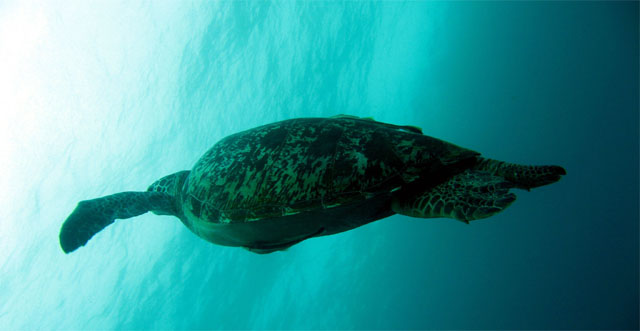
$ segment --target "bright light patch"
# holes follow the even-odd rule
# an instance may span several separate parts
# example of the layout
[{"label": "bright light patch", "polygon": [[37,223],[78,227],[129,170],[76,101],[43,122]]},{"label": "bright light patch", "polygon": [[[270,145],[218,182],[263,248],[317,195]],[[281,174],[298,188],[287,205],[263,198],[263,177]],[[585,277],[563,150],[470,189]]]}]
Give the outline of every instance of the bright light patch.
[{"label": "bright light patch", "polygon": [[29,97],[34,91],[28,89],[30,85],[28,79],[29,71],[28,64],[38,54],[34,54],[38,45],[43,39],[47,31],[46,17],[40,8],[26,4],[20,3],[6,9],[0,20],[0,70],[2,74],[0,78],[0,101],[3,105],[2,110],[4,116],[7,112],[20,114],[20,109],[24,107]]},{"label": "bright light patch", "polygon": [[6,7],[0,20],[0,81],[0,107],[3,119],[0,123],[0,155],[3,160],[13,160],[11,152],[16,139],[16,134],[24,128],[19,125],[24,122],[24,118],[31,112],[30,100],[38,94],[37,88],[39,84],[34,84],[34,72],[30,65],[36,56],[35,52],[37,47],[46,35],[46,17],[40,8],[26,3],[17,3]]},{"label": "bright light patch", "polygon": [[[12,208],[18,208],[12,203],[17,192],[21,191],[19,173],[24,166],[24,160],[20,159],[21,150],[28,139],[29,131],[26,125],[30,120],[37,116],[33,101],[39,95],[37,77],[33,67],[33,62],[37,55],[37,50],[47,33],[47,21],[42,9],[35,5],[27,2],[17,2],[7,4],[3,7],[0,16],[0,114],[2,118],[0,122],[0,159],[3,168],[0,172],[0,186],[4,188],[0,192],[0,205],[4,206],[1,217],[6,220],[16,216]],[[12,248],[16,247],[17,230],[15,222],[3,222],[0,234],[0,262],[5,260],[4,254],[9,254]]]}]

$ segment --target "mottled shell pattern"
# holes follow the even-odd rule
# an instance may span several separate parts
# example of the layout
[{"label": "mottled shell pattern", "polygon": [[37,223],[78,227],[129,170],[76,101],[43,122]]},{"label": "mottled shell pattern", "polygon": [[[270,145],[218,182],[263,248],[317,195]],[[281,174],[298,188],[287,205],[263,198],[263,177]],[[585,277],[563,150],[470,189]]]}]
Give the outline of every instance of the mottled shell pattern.
[{"label": "mottled shell pattern", "polygon": [[290,215],[321,208],[329,208],[371,198],[380,194],[386,194],[449,164],[479,154],[474,152],[422,134],[419,128],[408,126],[400,126],[347,116],[330,118],[307,118],[287,120],[244,131],[227,137],[217,143],[196,163],[187,180],[182,193],[183,206],[201,221],[217,223],[249,222]]}]

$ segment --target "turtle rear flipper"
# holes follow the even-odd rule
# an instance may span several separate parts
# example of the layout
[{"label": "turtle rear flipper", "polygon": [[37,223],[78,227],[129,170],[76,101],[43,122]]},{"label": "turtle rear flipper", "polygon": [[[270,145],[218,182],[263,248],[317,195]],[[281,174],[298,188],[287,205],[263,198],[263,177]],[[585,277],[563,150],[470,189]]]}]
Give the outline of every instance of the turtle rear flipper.
[{"label": "turtle rear flipper", "polygon": [[516,195],[508,192],[514,185],[501,177],[495,176],[487,172],[474,170],[467,170],[452,177],[448,180],[420,194],[412,195],[398,195],[392,202],[392,209],[396,213],[413,217],[428,218],[446,217],[456,219],[467,223],[470,221],[489,217],[503,210],[516,200]]},{"label": "turtle rear flipper", "polygon": [[123,192],[91,200],[80,201],[77,206],[71,214],[65,221],[62,226],[59,237],[61,247],[65,253],[69,253],[84,245],[97,233],[112,223],[117,219],[125,219],[141,215],[149,211],[164,211],[168,213],[174,209],[173,204],[173,197],[168,194],[160,192]]},{"label": "turtle rear flipper", "polygon": [[494,175],[502,177],[514,184],[516,188],[524,189],[528,190],[556,182],[564,175],[566,175],[566,170],[562,167],[553,165],[545,166],[533,166],[516,164],[490,159],[480,158],[479,162],[475,165],[474,169],[488,172]]}]

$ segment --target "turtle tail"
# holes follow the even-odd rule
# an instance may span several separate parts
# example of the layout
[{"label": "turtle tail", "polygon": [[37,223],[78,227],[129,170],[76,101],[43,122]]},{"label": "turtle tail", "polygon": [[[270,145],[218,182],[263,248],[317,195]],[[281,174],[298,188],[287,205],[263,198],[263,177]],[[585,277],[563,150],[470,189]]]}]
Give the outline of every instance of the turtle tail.
[{"label": "turtle tail", "polygon": [[505,179],[517,188],[529,190],[533,188],[550,184],[558,181],[566,173],[565,169],[559,166],[552,165],[538,166],[519,165],[491,159],[480,158],[474,167],[475,170],[485,171]]},{"label": "turtle tail", "polygon": [[125,219],[141,215],[151,210],[156,211],[160,210],[169,211],[174,209],[174,199],[171,195],[161,192],[122,192],[111,195],[91,200],[80,201],[75,209],[62,225],[59,237],[61,248],[65,253],[69,253],[86,244],[93,236],[112,223],[117,219]]}]

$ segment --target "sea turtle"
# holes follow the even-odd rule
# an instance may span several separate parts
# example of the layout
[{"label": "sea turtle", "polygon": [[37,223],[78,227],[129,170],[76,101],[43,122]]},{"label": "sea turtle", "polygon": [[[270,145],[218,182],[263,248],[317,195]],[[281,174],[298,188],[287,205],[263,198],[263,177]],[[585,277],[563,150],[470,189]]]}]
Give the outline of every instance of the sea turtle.
[{"label": "sea turtle", "polygon": [[560,166],[529,166],[513,164],[481,157],[479,153],[423,134],[420,128],[383,123],[367,118],[341,115],[330,118],[297,118],[269,124],[228,136],[217,143],[188,171],[181,171],[159,179],[144,192],[124,192],[80,202],[61,227],[60,243],[64,252],[69,253],[86,244],[90,238],[117,219],[126,219],[151,211],[158,215],[175,215],[195,234],[206,240],[219,245],[243,247],[255,253],[267,253],[285,249],[306,239],[338,233],[396,214],[422,218],[446,217],[466,222],[491,216],[508,207],[516,198],[510,188],[529,189],[558,181],[567,172]]}]

